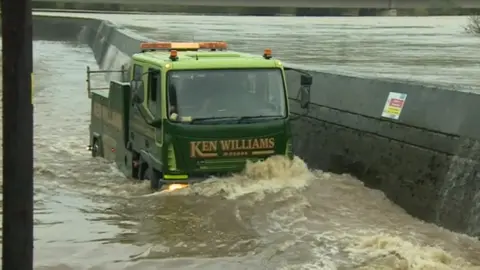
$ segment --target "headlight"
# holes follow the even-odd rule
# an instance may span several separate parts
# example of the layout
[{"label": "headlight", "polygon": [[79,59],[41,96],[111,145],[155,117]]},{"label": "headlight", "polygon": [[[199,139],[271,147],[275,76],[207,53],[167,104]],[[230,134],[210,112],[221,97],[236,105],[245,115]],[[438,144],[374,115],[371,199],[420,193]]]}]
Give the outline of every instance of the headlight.
[{"label": "headlight", "polygon": [[176,159],[175,154],[174,148],[172,144],[170,144],[168,148],[167,155],[167,161],[168,167],[170,171],[176,171],[177,169]]},{"label": "headlight", "polygon": [[286,145],[285,155],[289,157],[292,157],[293,155],[293,148],[292,139],[288,139]]}]

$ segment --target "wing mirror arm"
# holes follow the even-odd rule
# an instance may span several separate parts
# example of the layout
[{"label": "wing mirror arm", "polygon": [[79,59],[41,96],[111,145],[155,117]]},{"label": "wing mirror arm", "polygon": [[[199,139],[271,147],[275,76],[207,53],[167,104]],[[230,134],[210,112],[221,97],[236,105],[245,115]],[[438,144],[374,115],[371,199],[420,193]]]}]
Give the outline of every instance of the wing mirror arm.
[{"label": "wing mirror arm", "polygon": [[299,88],[297,99],[299,99],[300,104],[301,108],[306,109],[308,109],[310,103],[310,99],[311,87],[313,83],[313,79],[311,75],[307,72],[299,69],[285,67],[284,69],[287,71],[290,70],[297,72],[301,74],[300,81],[300,90]]}]

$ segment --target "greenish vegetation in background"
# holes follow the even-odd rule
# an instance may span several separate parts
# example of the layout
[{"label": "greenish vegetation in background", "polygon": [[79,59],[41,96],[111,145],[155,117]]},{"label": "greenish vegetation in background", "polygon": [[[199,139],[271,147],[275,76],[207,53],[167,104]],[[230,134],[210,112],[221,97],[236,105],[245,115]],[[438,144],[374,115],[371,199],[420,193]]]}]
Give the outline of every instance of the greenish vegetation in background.
[{"label": "greenish vegetation in background", "polygon": [[[144,12],[161,13],[176,13],[199,14],[247,15],[268,16],[282,15],[301,16],[376,16],[384,14],[385,10],[367,9],[349,9],[327,8],[317,9],[319,8],[273,8],[251,7],[216,7],[194,6],[173,6],[151,5],[127,4],[110,4],[84,3],[40,2],[34,1],[32,4],[34,8],[55,9],[89,10],[102,11]],[[460,9],[448,5],[444,8],[436,9],[401,9],[397,10],[397,16],[431,16],[454,15],[472,15],[480,13],[480,9]]]}]

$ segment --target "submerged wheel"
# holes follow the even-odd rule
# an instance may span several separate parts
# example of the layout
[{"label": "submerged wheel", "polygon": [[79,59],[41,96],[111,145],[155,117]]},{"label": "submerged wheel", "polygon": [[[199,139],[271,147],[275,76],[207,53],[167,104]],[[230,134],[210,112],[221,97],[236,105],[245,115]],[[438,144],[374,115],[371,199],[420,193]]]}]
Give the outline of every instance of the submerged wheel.
[{"label": "submerged wheel", "polygon": [[100,156],[100,147],[97,139],[94,139],[93,144],[91,150],[92,157],[95,157]]},{"label": "submerged wheel", "polygon": [[146,174],[148,170],[148,163],[146,162],[140,157],[138,161],[137,177],[135,177],[139,180],[145,180],[146,178]]},{"label": "submerged wheel", "polygon": [[155,191],[161,188],[162,184],[161,186],[160,180],[162,176],[161,172],[158,171],[150,167],[147,170],[146,174],[146,178],[150,181],[150,185],[151,189]]},{"label": "submerged wheel", "polygon": [[130,162],[128,157],[126,157],[128,162],[130,163],[131,171],[130,170],[131,176],[131,177],[138,180],[139,174],[140,165],[139,161],[139,157],[138,153],[134,152],[132,152]]}]

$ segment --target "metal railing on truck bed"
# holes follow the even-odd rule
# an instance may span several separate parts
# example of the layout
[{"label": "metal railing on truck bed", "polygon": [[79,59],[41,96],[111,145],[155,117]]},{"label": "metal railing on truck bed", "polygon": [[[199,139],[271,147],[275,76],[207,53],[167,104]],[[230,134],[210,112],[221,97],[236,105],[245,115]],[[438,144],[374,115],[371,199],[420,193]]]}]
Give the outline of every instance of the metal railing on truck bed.
[{"label": "metal railing on truck bed", "polygon": [[121,73],[123,80],[123,77],[128,70],[125,65],[122,65],[120,70],[91,70],[89,66],[87,66],[87,77],[86,81],[87,85],[87,89],[88,97],[91,98],[91,92],[94,90],[109,90],[109,86],[105,87],[92,87],[91,80],[91,74],[100,74],[117,73]]}]

